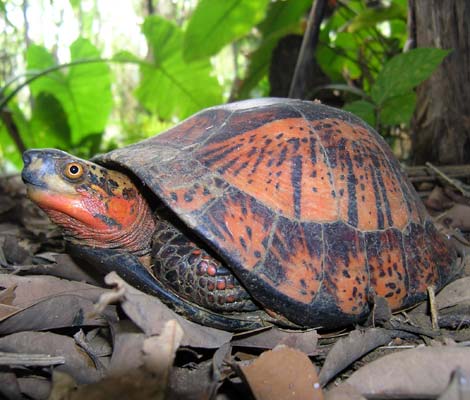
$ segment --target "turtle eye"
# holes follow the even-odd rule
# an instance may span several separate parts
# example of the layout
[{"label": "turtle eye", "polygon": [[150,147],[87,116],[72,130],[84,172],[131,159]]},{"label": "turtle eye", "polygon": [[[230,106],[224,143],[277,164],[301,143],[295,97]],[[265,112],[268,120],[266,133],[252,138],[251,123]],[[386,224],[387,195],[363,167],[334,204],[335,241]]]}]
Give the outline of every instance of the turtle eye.
[{"label": "turtle eye", "polygon": [[64,169],[64,173],[67,178],[74,180],[78,179],[83,175],[84,171],[83,166],[80,164],[76,162],[67,163]]}]

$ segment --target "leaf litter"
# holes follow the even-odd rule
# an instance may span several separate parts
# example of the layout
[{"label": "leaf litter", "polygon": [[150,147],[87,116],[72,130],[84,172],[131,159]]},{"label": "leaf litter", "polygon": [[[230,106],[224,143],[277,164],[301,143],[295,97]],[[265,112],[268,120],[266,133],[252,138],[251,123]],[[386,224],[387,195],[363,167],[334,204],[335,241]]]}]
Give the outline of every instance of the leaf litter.
[{"label": "leaf litter", "polygon": [[[67,255],[59,232],[36,207],[25,198],[24,189],[18,177],[0,178],[0,399],[106,399],[110,398],[143,399],[213,399],[227,400],[241,398],[268,399],[316,399],[415,398],[461,399],[469,392],[470,370],[470,262],[464,261],[465,276],[444,288],[435,298],[439,329],[432,329],[428,303],[424,304],[392,316],[380,297],[374,300],[374,313],[367,323],[342,332],[300,331],[269,327],[255,331],[235,334],[195,324],[174,313],[157,299],[140,292],[112,273],[104,278]],[[428,207],[446,234],[460,239],[463,260],[468,242],[470,206],[468,200],[447,189],[436,189],[428,199]]]}]

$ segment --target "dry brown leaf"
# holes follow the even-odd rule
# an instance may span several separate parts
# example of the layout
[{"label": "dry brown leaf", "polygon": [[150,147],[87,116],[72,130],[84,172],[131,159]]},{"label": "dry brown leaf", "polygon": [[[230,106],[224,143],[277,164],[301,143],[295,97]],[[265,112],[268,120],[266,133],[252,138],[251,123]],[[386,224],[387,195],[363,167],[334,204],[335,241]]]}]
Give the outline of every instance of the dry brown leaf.
[{"label": "dry brown leaf", "polygon": [[444,221],[445,225],[452,227],[457,228],[464,231],[470,231],[470,206],[468,205],[458,203],[455,204],[442,215],[439,219],[440,220]]},{"label": "dry brown leaf", "polygon": [[35,332],[20,332],[0,338],[0,351],[30,354],[48,354],[54,356],[63,356],[65,359],[65,363],[54,368],[58,370],[70,374],[77,382],[81,383],[96,382],[102,375],[101,371],[97,370],[93,363],[92,359],[79,347],[78,347],[73,339],[69,337],[48,332],[47,333]]},{"label": "dry brown leaf", "polygon": [[451,380],[448,386],[444,392],[439,396],[438,400],[466,400],[470,398],[470,376],[463,373],[459,367],[458,369],[453,372]]},{"label": "dry brown leaf", "polygon": [[178,367],[174,367],[171,373],[169,387],[167,388],[166,397],[167,400],[181,400],[179,399],[190,400],[216,399],[215,394],[220,384],[218,382],[214,382],[211,377],[211,364],[210,360],[206,360],[195,365],[192,365],[185,368]]},{"label": "dry brown leaf", "polygon": [[168,376],[168,372],[172,365],[175,357],[176,352],[180,344],[183,337],[183,330],[176,320],[171,320],[166,322],[164,327],[160,335],[150,337],[144,340],[142,349],[144,354],[143,358],[146,369],[159,377],[164,381],[166,381]]},{"label": "dry brown leaf", "polygon": [[8,334],[16,332],[54,329],[67,327],[92,326],[106,326],[107,323],[105,319],[95,312],[95,307],[93,301],[79,295],[71,294],[58,294],[39,301],[35,304],[21,309],[17,307],[15,313],[0,319],[0,334]]},{"label": "dry brown leaf", "polygon": [[97,301],[100,295],[110,290],[101,288],[84,283],[65,280],[50,276],[32,276],[24,277],[13,275],[0,275],[0,287],[8,288],[12,286],[16,285],[15,292],[15,298],[12,303],[12,305],[22,308],[28,307],[42,300],[62,294],[75,294],[73,295],[84,297],[93,301]]},{"label": "dry brown leaf", "polygon": [[308,355],[312,355],[316,354],[316,348],[318,340],[318,335],[315,330],[301,331],[292,331],[280,329],[276,327],[271,327],[269,329],[257,332],[251,332],[235,335],[232,341],[232,345],[251,348],[271,349],[282,344],[299,350]]},{"label": "dry brown leaf", "polygon": [[361,395],[353,386],[346,384],[348,383],[344,383],[339,386],[335,387],[329,391],[325,392],[325,400],[366,400],[366,398]]},{"label": "dry brown leaf", "polygon": [[14,373],[6,372],[0,372],[0,398],[15,400],[22,400],[23,398],[16,375]]},{"label": "dry brown leaf", "polygon": [[76,390],[77,384],[75,380],[69,375],[65,373],[58,371],[54,371],[52,381],[52,386],[50,395],[48,400],[63,400],[68,399],[71,394]]},{"label": "dry brown leaf", "polygon": [[0,322],[15,314],[20,311],[21,311],[21,308],[13,306],[2,304],[0,304]]},{"label": "dry brown leaf", "polygon": [[143,358],[142,349],[145,336],[131,321],[126,320],[110,324],[113,338],[113,351],[108,371],[109,374],[114,376],[121,375],[129,371],[137,370],[139,368],[143,365]]},{"label": "dry brown leaf", "polygon": [[17,285],[11,285],[11,286],[4,289],[5,290],[0,291],[0,303],[4,305],[12,305],[15,298],[16,297],[15,292]]},{"label": "dry brown leaf", "polygon": [[232,337],[231,333],[197,324],[187,320],[177,314],[164,305],[160,300],[155,297],[147,295],[134,288],[128,284],[114,272],[105,276],[106,283],[117,286],[117,291],[121,293],[125,290],[124,294],[120,296],[122,308],[131,320],[144,331],[145,334],[149,336],[161,334],[166,322],[170,320],[176,320],[183,330],[184,335],[181,341],[181,346],[188,346],[204,348],[216,348],[229,341]]},{"label": "dry brown leaf", "polygon": [[[158,400],[164,398],[168,378],[177,348],[182,337],[183,333],[177,322],[173,320],[166,323],[160,336],[144,339],[142,333],[137,336],[129,336],[129,325],[114,327],[116,339],[120,336],[121,342],[119,346],[123,345],[122,341],[131,337],[137,340],[131,350],[143,355],[144,369],[136,365],[141,362],[140,356],[137,361],[130,364],[123,357],[122,349],[118,360],[114,359],[112,369],[112,375],[94,384],[83,386],[72,392],[68,391],[61,397],[57,397],[53,400],[65,399],[72,400],[80,400],[84,398],[88,400],[105,400],[114,398],[130,400]],[[120,360],[124,365],[116,365]],[[121,330],[120,334],[116,333]]]},{"label": "dry brown leaf", "polygon": [[370,397],[401,396],[405,398],[434,398],[445,390],[450,380],[452,372],[460,367],[463,374],[470,376],[470,347],[443,346],[441,347],[427,347],[405,350],[385,356],[364,366],[354,373],[346,382],[356,388],[363,396]]},{"label": "dry brown leaf", "polygon": [[103,286],[102,278],[92,268],[86,269],[81,265],[75,262],[71,256],[65,253],[58,253],[48,252],[46,253],[35,254],[33,259],[34,265],[23,265],[15,267],[16,273],[20,275],[47,275],[79,282],[84,282],[98,286]]},{"label": "dry brown leaf", "polygon": [[441,211],[450,208],[455,202],[447,196],[442,187],[437,185],[433,189],[429,195],[424,201],[425,205],[429,208],[437,211]]},{"label": "dry brown leaf", "polygon": [[258,400],[289,400],[297,399],[302,400],[306,399],[319,400],[323,399],[323,397],[315,367],[306,354],[298,350],[290,348],[286,346],[279,346],[273,350],[262,353],[259,358],[249,365],[239,367],[254,396]]},{"label": "dry brown leaf", "polygon": [[39,400],[44,400],[48,399],[50,393],[51,387],[51,382],[44,377],[38,376],[30,376],[28,377],[21,377],[17,378],[20,389],[24,396],[23,399],[25,398]]},{"label": "dry brown leaf", "polygon": [[149,373],[141,369],[136,371],[131,371],[127,374],[122,376],[116,376],[105,378],[98,382],[93,384],[79,386],[75,390],[69,389],[69,391],[65,390],[61,397],[54,398],[54,400],[105,400],[114,399],[137,400],[164,400],[164,387]]},{"label": "dry brown leaf", "polygon": [[443,288],[438,294],[436,298],[438,309],[442,309],[450,307],[459,304],[466,303],[470,303],[470,277],[465,277],[452,282]]},{"label": "dry brown leaf", "polygon": [[387,343],[391,340],[391,336],[386,330],[378,328],[372,328],[364,331],[358,330],[350,332],[348,336],[340,339],[335,343],[330,351],[320,372],[319,380],[324,387],[332,378],[355,361],[367,353],[376,348]]}]

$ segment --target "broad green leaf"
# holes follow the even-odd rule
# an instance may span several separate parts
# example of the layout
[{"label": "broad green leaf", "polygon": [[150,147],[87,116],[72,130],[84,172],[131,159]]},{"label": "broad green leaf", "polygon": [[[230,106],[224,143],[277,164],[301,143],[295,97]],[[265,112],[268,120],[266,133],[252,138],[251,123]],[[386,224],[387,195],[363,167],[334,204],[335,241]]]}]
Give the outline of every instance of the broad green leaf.
[{"label": "broad green leaf", "polygon": [[[31,92],[35,97],[44,92],[53,95],[61,104],[66,113],[71,132],[72,144],[78,143],[85,136],[103,131],[107,122],[112,106],[111,79],[108,65],[104,62],[86,62],[90,60],[98,60],[100,53],[87,39],[79,38],[70,46],[71,60],[75,62],[83,61],[83,64],[71,66],[65,70],[56,71],[41,77],[30,84]],[[55,65],[54,60],[47,50],[40,46],[33,45],[28,49],[27,56],[28,68],[31,70],[44,69]]]},{"label": "broad green leaf", "polygon": [[119,51],[119,52],[115,54],[112,58],[113,61],[120,62],[138,63],[142,63],[142,59],[136,56],[132,53],[128,51]]},{"label": "broad green leaf", "polygon": [[7,129],[1,120],[0,123],[0,173],[10,172],[21,169],[22,163],[21,155],[18,150],[13,140],[9,134]]},{"label": "broad green leaf", "polygon": [[348,32],[355,32],[359,30],[368,28],[375,27],[378,23],[395,19],[399,19],[406,20],[407,16],[407,8],[402,6],[395,3],[393,3],[388,7],[366,8],[355,17],[351,20],[347,28]]},{"label": "broad green leaf", "polygon": [[143,32],[152,50],[153,60],[155,65],[159,65],[169,58],[173,58],[176,53],[181,53],[182,38],[183,36],[180,30],[176,25],[161,17],[155,16],[151,16],[146,19],[143,26]]},{"label": "broad green leaf", "polygon": [[[5,125],[3,121],[0,121],[0,168],[2,168],[6,165],[8,171],[12,171],[15,169],[20,169],[22,166],[22,158],[17,146],[11,134]],[[15,125],[22,140],[26,147],[28,147],[28,140],[31,136],[28,121],[16,102],[11,101],[8,106],[14,125]]]},{"label": "broad green leaf", "polygon": [[65,149],[69,149],[71,145],[70,128],[67,121],[67,116],[60,102],[50,93],[42,92],[35,98],[35,102],[30,123],[32,133],[28,141],[28,147],[49,147]]},{"label": "broad green leaf", "polygon": [[223,47],[231,42],[240,38],[249,32],[252,27],[262,20],[265,14],[269,0],[200,0],[189,22],[185,33],[183,46],[185,60],[189,61],[211,56],[215,54]]},{"label": "broad green leaf", "polygon": [[251,56],[250,55],[249,63],[246,75],[243,81],[237,97],[240,99],[249,98],[251,90],[254,88],[267,73],[269,69],[271,61],[272,53],[278,42],[281,37],[271,37],[270,39],[264,40]]},{"label": "broad green leaf", "polygon": [[371,126],[375,126],[376,122],[375,109],[375,105],[367,101],[363,100],[357,100],[344,105],[343,109],[352,113],[356,115],[365,121]]},{"label": "broad green leaf", "polygon": [[264,37],[267,37],[273,33],[284,30],[287,27],[298,25],[302,16],[304,16],[309,8],[312,4],[312,0],[288,0],[284,1],[270,2],[265,18],[258,24],[258,28]]},{"label": "broad green leaf", "polygon": [[378,104],[382,104],[385,100],[408,92],[415,87],[428,78],[450,51],[434,48],[418,48],[398,55],[388,61],[378,75],[376,81],[371,90],[372,99]]},{"label": "broad green leaf", "polygon": [[413,114],[416,104],[416,94],[412,91],[406,94],[390,98],[387,99],[382,105],[379,112],[379,117],[382,124],[387,125],[409,124]]},{"label": "broad green leaf", "polygon": [[71,6],[74,10],[79,10],[80,6],[80,4],[81,0],[69,0],[69,2]]},{"label": "broad green leaf", "polygon": [[[212,68],[208,59],[187,63],[183,59],[182,49],[183,33],[175,24],[155,15],[147,18],[144,23],[143,30],[156,63],[141,64],[140,69],[141,76],[140,83],[136,91],[137,96],[142,105],[152,112],[157,114],[163,119],[170,119],[174,117],[184,118],[203,108],[217,104],[222,101],[222,90],[216,78],[211,75]],[[164,53],[159,53],[162,48]]]},{"label": "broad green leaf", "polygon": [[288,0],[284,1],[271,2],[268,8],[266,18],[257,26],[263,37],[258,47],[249,57],[249,63],[246,75],[242,83],[238,97],[243,98],[249,97],[251,91],[268,72],[271,61],[272,53],[277,44],[280,39],[290,33],[301,33],[300,28],[300,22],[302,17],[311,5],[311,0]]},{"label": "broad green leaf", "polygon": [[315,56],[318,63],[321,68],[326,75],[333,81],[343,81],[343,67],[348,60],[340,54],[334,49],[326,44],[319,43],[317,47]]}]

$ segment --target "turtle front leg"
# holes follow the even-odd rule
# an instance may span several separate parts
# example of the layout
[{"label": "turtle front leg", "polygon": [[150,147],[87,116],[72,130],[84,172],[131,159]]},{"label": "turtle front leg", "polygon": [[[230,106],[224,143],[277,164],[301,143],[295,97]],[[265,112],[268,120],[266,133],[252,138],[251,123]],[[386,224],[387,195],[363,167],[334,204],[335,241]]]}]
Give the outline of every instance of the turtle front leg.
[{"label": "turtle front leg", "polygon": [[221,312],[240,312],[253,311],[259,308],[253,303],[252,298],[228,268],[190,240],[184,233],[167,221],[157,217],[152,249],[152,258],[154,262],[152,269],[157,279],[181,297],[212,311]]}]

